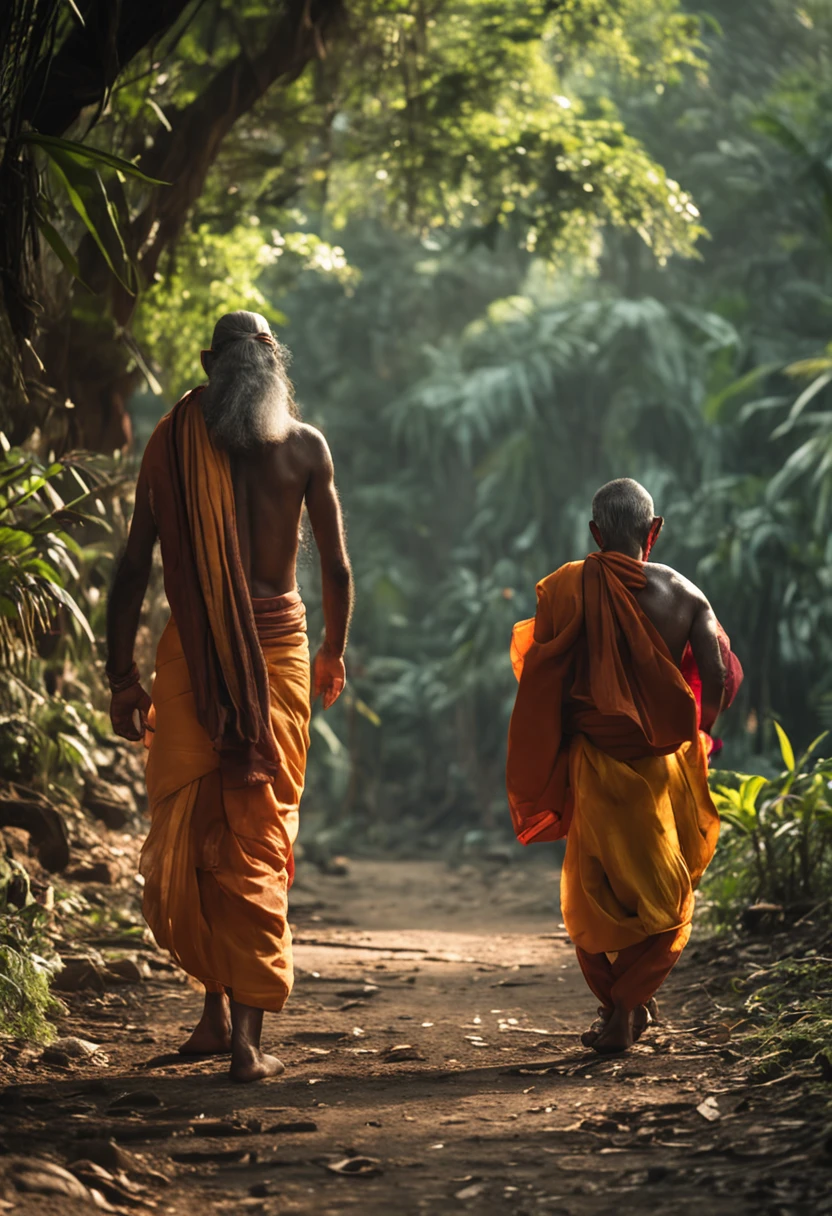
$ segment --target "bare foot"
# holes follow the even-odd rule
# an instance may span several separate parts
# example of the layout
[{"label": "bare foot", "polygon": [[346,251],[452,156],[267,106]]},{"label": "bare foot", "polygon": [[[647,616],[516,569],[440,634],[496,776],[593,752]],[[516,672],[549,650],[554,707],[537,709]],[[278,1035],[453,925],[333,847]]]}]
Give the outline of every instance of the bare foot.
[{"label": "bare foot", "polygon": [[279,1075],[285,1071],[285,1066],[278,1058],[253,1048],[233,1054],[229,1075],[232,1080],[245,1083]]},{"label": "bare foot", "polygon": [[631,1047],[647,1024],[647,1012],[645,1006],[640,1006],[635,1010],[626,1010],[622,1005],[616,1005],[603,1031],[591,1045],[595,1051],[604,1054],[623,1052]]},{"label": "bare foot", "polygon": [[179,1048],[180,1055],[228,1054],[232,1049],[232,1032],[229,1000],[225,993],[206,993],[203,1012],[199,1022],[190,1036]]},{"label": "bare foot", "polygon": [[229,1076],[233,1080],[239,1082],[250,1082],[279,1075],[284,1072],[284,1065],[279,1059],[266,1053],[261,1050],[260,1043],[264,1010],[244,1004],[232,999],[230,1008],[232,1024],[232,1056]]},{"label": "bare foot", "polygon": [[611,1015],[611,1010],[605,1006],[598,1006],[598,1016],[587,1031],[582,1034],[581,1039],[582,1044],[587,1047],[592,1047],[606,1028],[607,1023]]}]

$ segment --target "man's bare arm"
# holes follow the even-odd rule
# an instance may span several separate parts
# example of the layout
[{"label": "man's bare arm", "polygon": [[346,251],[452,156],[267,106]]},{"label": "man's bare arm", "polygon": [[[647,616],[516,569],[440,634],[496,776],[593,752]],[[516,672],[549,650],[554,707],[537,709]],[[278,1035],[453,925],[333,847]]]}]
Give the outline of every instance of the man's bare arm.
[{"label": "man's bare arm", "polygon": [[[117,733],[133,741],[141,738],[143,731],[134,722],[134,711],[138,710],[143,724],[151,700],[136,681],[128,683],[134,660],[133,655],[143,601],[149,579],[157,531],[150,504],[149,491],[146,479],[140,474],[137,486],[134,512],[126,548],[118,566],[107,604],[107,672],[114,689],[110,718]],[[118,690],[119,683],[126,685]]]},{"label": "man's bare arm", "polygon": [[693,619],[690,634],[691,649],[698,668],[702,686],[702,728],[707,731],[711,730],[722,706],[726,674],[718,638],[717,619],[709,603],[703,597]]},{"label": "man's bare arm", "polygon": [[323,695],[325,708],[332,704],[344,687],[343,657],[353,605],[353,579],[347,551],[342,515],[334,479],[334,467],[328,447],[322,436],[315,432],[309,437],[314,446],[314,462],[307,486],[305,501],[321,562],[323,607],[325,624],[325,641],[315,661],[314,693]]}]

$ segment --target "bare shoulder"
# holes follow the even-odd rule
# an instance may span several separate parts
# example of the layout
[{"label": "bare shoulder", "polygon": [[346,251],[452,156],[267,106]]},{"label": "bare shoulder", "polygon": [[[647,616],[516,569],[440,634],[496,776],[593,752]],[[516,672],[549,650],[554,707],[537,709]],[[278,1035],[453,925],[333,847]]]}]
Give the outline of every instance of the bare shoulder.
[{"label": "bare shoulder", "polygon": [[690,580],[671,567],[653,562],[649,562],[644,566],[648,587],[651,591],[671,597],[678,601],[685,601],[697,606],[708,605],[707,598],[698,586]]},{"label": "bare shoulder", "polygon": [[313,426],[302,422],[297,422],[293,428],[288,439],[305,458],[311,471],[326,470],[332,470],[332,459],[328,444],[322,432]]}]

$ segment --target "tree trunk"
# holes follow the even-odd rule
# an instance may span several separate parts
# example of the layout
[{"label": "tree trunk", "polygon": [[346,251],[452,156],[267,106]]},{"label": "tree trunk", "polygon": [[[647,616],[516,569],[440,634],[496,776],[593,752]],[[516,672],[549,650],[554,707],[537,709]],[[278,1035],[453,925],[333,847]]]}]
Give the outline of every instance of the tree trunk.
[{"label": "tree trunk", "polygon": [[[181,111],[167,113],[172,129],[161,134],[151,150],[142,155],[141,166],[146,173],[171,184],[151,189],[146,205],[125,230],[125,243],[145,282],[152,282],[162,253],[176,241],[200,192],[221,145],[237,120],[254,106],[277,81],[292,83],[312,60],[324,53],[324,38],[343,13],[341,0],[287,0],[262,51],[252,59],[244,51],[218,72],[201,94]],[[108,451],[129,446],[131,438],[126,403],[141,374],[128,369],[132,356],[123,336],[138,300],[113,278],[91,236],[86,236],[77,252],[82,275],[101,301],[94,317],[64,318],[61,335],[50,335],[49,348],[57,356],[49,371],[60,374],[59,393],[73,402],[75,408],[66,431],[68,444]]]}]

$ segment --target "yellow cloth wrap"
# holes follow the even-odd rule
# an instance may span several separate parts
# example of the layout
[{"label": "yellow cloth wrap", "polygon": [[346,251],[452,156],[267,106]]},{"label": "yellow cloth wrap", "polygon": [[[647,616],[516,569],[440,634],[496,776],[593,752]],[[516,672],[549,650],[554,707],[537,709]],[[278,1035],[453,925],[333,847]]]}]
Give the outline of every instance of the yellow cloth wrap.
[{"label": "yellow cloth wrap", "polygon": [[624,761],[611,758],[579,733],[570,740],[569,781],[574,803],[561,881],[561,901],[565,926],[576,946],[589,953],[617,952],[657,934],[690,924],[696,887],[715,850],[720,822],[708,791],[706,748],[701,736],[679,748],[675,754]]},{"label": "yellow cloth wrap", "polygon": [[278,637],[260,636],[269,676],[271,726],[279,753],[280,768],[274,783],[223,789],[219,773],[219,757],[198,718],[177,624],[171,619],[159,643],[153,692],[153,733],[146,770],[152,826],[141,854],[141,872],[145,879],[144,913],[157,941],[188,972],[213,990],[228,988],[237,1002],[279,1012],[291,991],[293,982],[291,935],[287,919],[287,900],[309,740],[310,698],[309,650],[304,624]]}]

